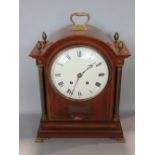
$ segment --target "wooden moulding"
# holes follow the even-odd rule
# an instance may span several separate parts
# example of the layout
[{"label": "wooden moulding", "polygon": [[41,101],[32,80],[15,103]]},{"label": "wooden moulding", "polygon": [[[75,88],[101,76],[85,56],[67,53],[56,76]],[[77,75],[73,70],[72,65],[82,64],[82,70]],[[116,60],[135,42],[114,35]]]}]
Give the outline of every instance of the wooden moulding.
[{"label": "wooden moulding", "polygon": [[41,121],[40,124],[38,131],[37,138],[44,138],[42,139],[51,138],[55,138],[66,137],[71,138],[75,137],[79,138],[96,138],[115,138],[113,139],[119,138],[123,138],[123,134],[122,129],[120,122],[121,121],[114,122],[110,122],[104,123],[106,122],[100,123],[83,123],[85,122],[80,123],[80,122],[75,123],[65,122],[67,123],[55,122]]}]

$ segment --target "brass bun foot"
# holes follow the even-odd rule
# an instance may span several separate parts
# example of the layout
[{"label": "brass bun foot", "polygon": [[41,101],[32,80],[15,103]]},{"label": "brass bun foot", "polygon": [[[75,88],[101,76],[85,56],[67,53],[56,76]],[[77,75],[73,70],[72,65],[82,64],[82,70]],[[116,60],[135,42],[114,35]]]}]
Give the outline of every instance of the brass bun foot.
[{"label": "brass bun foot", "polygon": [[118,138],[115,140],[119,143],[125,143],[126,142],[124,137],[122,138]]},{"label": "brass bun foot", "polygon": [[43,143],[44,141],[44,139],[42,138],[36,138],[35,141],[37,143]]}]

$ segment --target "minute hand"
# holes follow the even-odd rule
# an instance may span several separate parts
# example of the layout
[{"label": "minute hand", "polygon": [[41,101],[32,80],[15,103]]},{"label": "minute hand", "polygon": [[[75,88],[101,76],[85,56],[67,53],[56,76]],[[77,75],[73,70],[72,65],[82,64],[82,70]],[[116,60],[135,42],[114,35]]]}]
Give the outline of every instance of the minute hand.
[{"label": "minute hand", "polygon": [[93,67],[93,65],[97,62],[95,62],[91,64],[86,68],[88,69],[86,69],[81,73],[82,75],[88,70]]}]

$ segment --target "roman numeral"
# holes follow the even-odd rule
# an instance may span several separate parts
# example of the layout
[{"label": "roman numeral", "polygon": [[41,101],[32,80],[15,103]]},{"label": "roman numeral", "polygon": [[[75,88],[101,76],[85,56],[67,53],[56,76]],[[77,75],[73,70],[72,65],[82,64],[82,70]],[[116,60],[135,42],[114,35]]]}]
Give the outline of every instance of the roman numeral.
[{"label": "roman numeral", "polygon": [[72,92],[69,88],[67,91],[67,94],[72,95]]},{"label": "roman numeral", "polygon": [[77,51],[77,56],[80,57],[82,56],[82,52],[81,51]]},{"label": "roman numeral", "polygon": [[56,72],[55,77],[61,77],[61,73],[57,73]]},{"label": "roman numeral", "polygon": [[69,60],[71,60],[71,58],[67,53],[66,58]]},{"label": "roman numeral", "polygon": [[82,94],[79,90],[78,92],[78,95],[79,97],[83,95]]},{"label": "roman numeral", "polygon": [[97,64],[96,63],[96,67],[100,66],[102,63],[101,62]]},{"label": "roman numeral", "polygon": [[64,85],[64,82],[62,81],[57,84],[61,87],[65,86]]},{"label": "roman numeral", "polygon": [[100,76],[104,76],[106,74],[102,73],[100,73],[98,74],[99,78]]},{"label": "roman numeral", "polygon": [[101,83],[97,82],[94,84],[98,87],[102,86],[101,85]]}]

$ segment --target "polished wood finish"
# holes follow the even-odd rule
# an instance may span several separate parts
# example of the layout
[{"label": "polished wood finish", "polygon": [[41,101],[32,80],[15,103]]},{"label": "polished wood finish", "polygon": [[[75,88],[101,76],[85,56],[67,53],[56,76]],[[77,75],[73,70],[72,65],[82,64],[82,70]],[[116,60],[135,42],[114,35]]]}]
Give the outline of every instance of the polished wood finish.
[{"label": "polished wood finish", "polygon": [[[118,47],[118,37],[115,35],[116,41],[111,41],[103,34],[101,30],[89,25],[86,31],[73,31],[72,26],[68,26],[57,34],[51,42],[45,42],[45,36],[43,41],[41,43],[41,49],[38,49],[36,45],[30,54],[31,57],[36,59],[36,62],[39,68],[39,75],[42,99],[42,117],[40,121],[40,126],[37,134],[37,138],[65,137],[95,137],[118,138],[123,138],[123,134],[119,118],[119,105],[120,95],[121,81],[122,67],[124,63],[124,59],[130,56],[130,54],[124,43],[121,52]],[[110,74],[109,78],[108,83],[103,91],[99,95],[94,98],[90,100],[82,101],[75,101],[69,100],[60,95],[54,88],[51,83],[49,76],[49,71],[54,58],[59,51],[65,48],[73,46],[78,46],[83,45],[92,47],[97,49],[100,54],[104,57],[107,62],[109,68]]]},{"label": "polished wood finish", "polygon": [[54,123],[54,122],[41,121],[38,134],[37,133],[37,137],[42,138],[46,138],[53,137],[57,138],[64,137],[71,137],[69,138],[75,137],[80,138],[84,137],[91,138],[95,137],[102,138],[123,138],[123,134],[120,122],[111,122],[93,123],[78,123],[72,122],[64,123],[58,122]]}]

